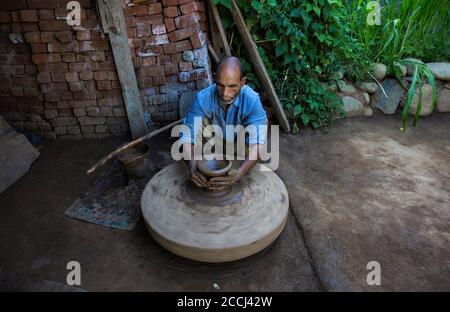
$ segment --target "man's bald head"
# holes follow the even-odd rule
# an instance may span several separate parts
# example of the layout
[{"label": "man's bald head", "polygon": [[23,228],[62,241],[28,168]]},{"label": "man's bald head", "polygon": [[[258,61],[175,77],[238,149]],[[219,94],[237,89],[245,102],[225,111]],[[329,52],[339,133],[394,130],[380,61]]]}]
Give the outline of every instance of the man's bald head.
[{"label": "man's bald head", "polygon": [[216,88],[220,98],[223,103],[232,103],[234,99],[238,96],[240,89],[244,85],[246,81],[246,77],[243,77],[242,66],[239,58],[232,56],[229,56],[222,58],[218,65],[216,75]]},{"label": "man's bald head", "polygon": [[243,74],[243,72],[242,65],[238,57],[233,56],[224,56],[220,61],[217,66],[217,74],[224,70],[237,70],[239,73],[239,78],[242,78]]}]

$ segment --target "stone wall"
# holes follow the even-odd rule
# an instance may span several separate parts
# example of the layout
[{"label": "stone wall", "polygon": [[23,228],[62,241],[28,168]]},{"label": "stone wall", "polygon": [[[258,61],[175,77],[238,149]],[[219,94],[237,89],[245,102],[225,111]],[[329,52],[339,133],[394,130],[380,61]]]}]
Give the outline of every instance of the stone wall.
[{"label": "stone wall", "polygon": [[[109,41],[101,31],[93,0],[81,0],[81,26],[69,26],[64,19],[69,12],[66,8],[67,0],[17,0],[0,2],[0,113],[16,128],[34,131],[49,139],[62,138],[100,138],[127,133],[129,129],[122,93]],[[130,47],[147,120],[152,119],[156,126],[179,118],[178,111],[178,100],[181,92],[203,88],[211,82],[206,45],[206,19],[204,3],[199,1],[173,0],[155,1],[150,0],[138,5],[129,5],[127,0],[123,2]]]}]

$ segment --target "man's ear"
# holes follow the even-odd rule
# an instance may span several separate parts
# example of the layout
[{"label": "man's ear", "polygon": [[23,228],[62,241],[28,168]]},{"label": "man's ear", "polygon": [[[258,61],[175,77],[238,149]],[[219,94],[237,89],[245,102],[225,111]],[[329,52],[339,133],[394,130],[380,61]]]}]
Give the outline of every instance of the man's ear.
[{"label": "man's ear", "polygon": [[243,76],[240,80],[241,87],[244,86],[247,80],[247,77],[245,76]]}]

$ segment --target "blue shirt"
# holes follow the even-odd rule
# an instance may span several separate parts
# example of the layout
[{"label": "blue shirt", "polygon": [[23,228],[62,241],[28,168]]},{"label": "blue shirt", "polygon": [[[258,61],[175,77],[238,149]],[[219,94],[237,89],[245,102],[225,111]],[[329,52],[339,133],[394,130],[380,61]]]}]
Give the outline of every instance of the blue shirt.
[{"label": "blue shirt", "polygon": [[208,118],[211,124],[221,126],[225,140],[230,141],[234,140],[237,134],[235,132],[232,138],[227,135],[225,125],[241,125],[245,127],[253,124],[255,131],[249,131],[246,141],[247,144],[266,144],[266,122],[267,116],[260,100],[259,94],[250,87],[245,85],[241,88],[236,100],[228,107],[226,114],[224,108],[220,105],[215,83],[208,87],[197,92],[193,102],[182,123],[190,128],[191,136],[185,136],[181,133],[180,143],[189,143],[194,144],[194,118],[197,117],[203,118],[204,117]]}]

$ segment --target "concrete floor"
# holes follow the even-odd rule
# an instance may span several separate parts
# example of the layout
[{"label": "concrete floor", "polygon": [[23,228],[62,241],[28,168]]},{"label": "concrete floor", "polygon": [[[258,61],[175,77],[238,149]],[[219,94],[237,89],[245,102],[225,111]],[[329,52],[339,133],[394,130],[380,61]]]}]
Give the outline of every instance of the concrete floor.
[{"label": "concrete floor", "polygon": [[[306,131],[299,136],[283,135],[280,144],[280,175],[289,190],[291,210],[285,230],[277,241],[264,251],[247,259],[227,264],[204,264],[186,260],[171,254],[156,244],[147,233],[141,221],[131,232],[110,229],[70,219],[64,216],[64,211],[87,187],[91,178],[84,173],[87,168],[126,139],[51,142],[42,149],[41,155],[29,172],[0,196],[0,290],[47,290],[58,291],[77,290],[66,286],[66,263],[74,259],[81,263],[82,279],[80,288],[90,291],[216,291],[215,282],[224,291],[407,290],[450,290],[450,114],[436,114],[420,120],[418,128],[400,132],[400,116],[360,117],[340,120],[324,131]],[[381,286],[367,286],[367,263],[374,260],[380,262],[382,271]]]}]

